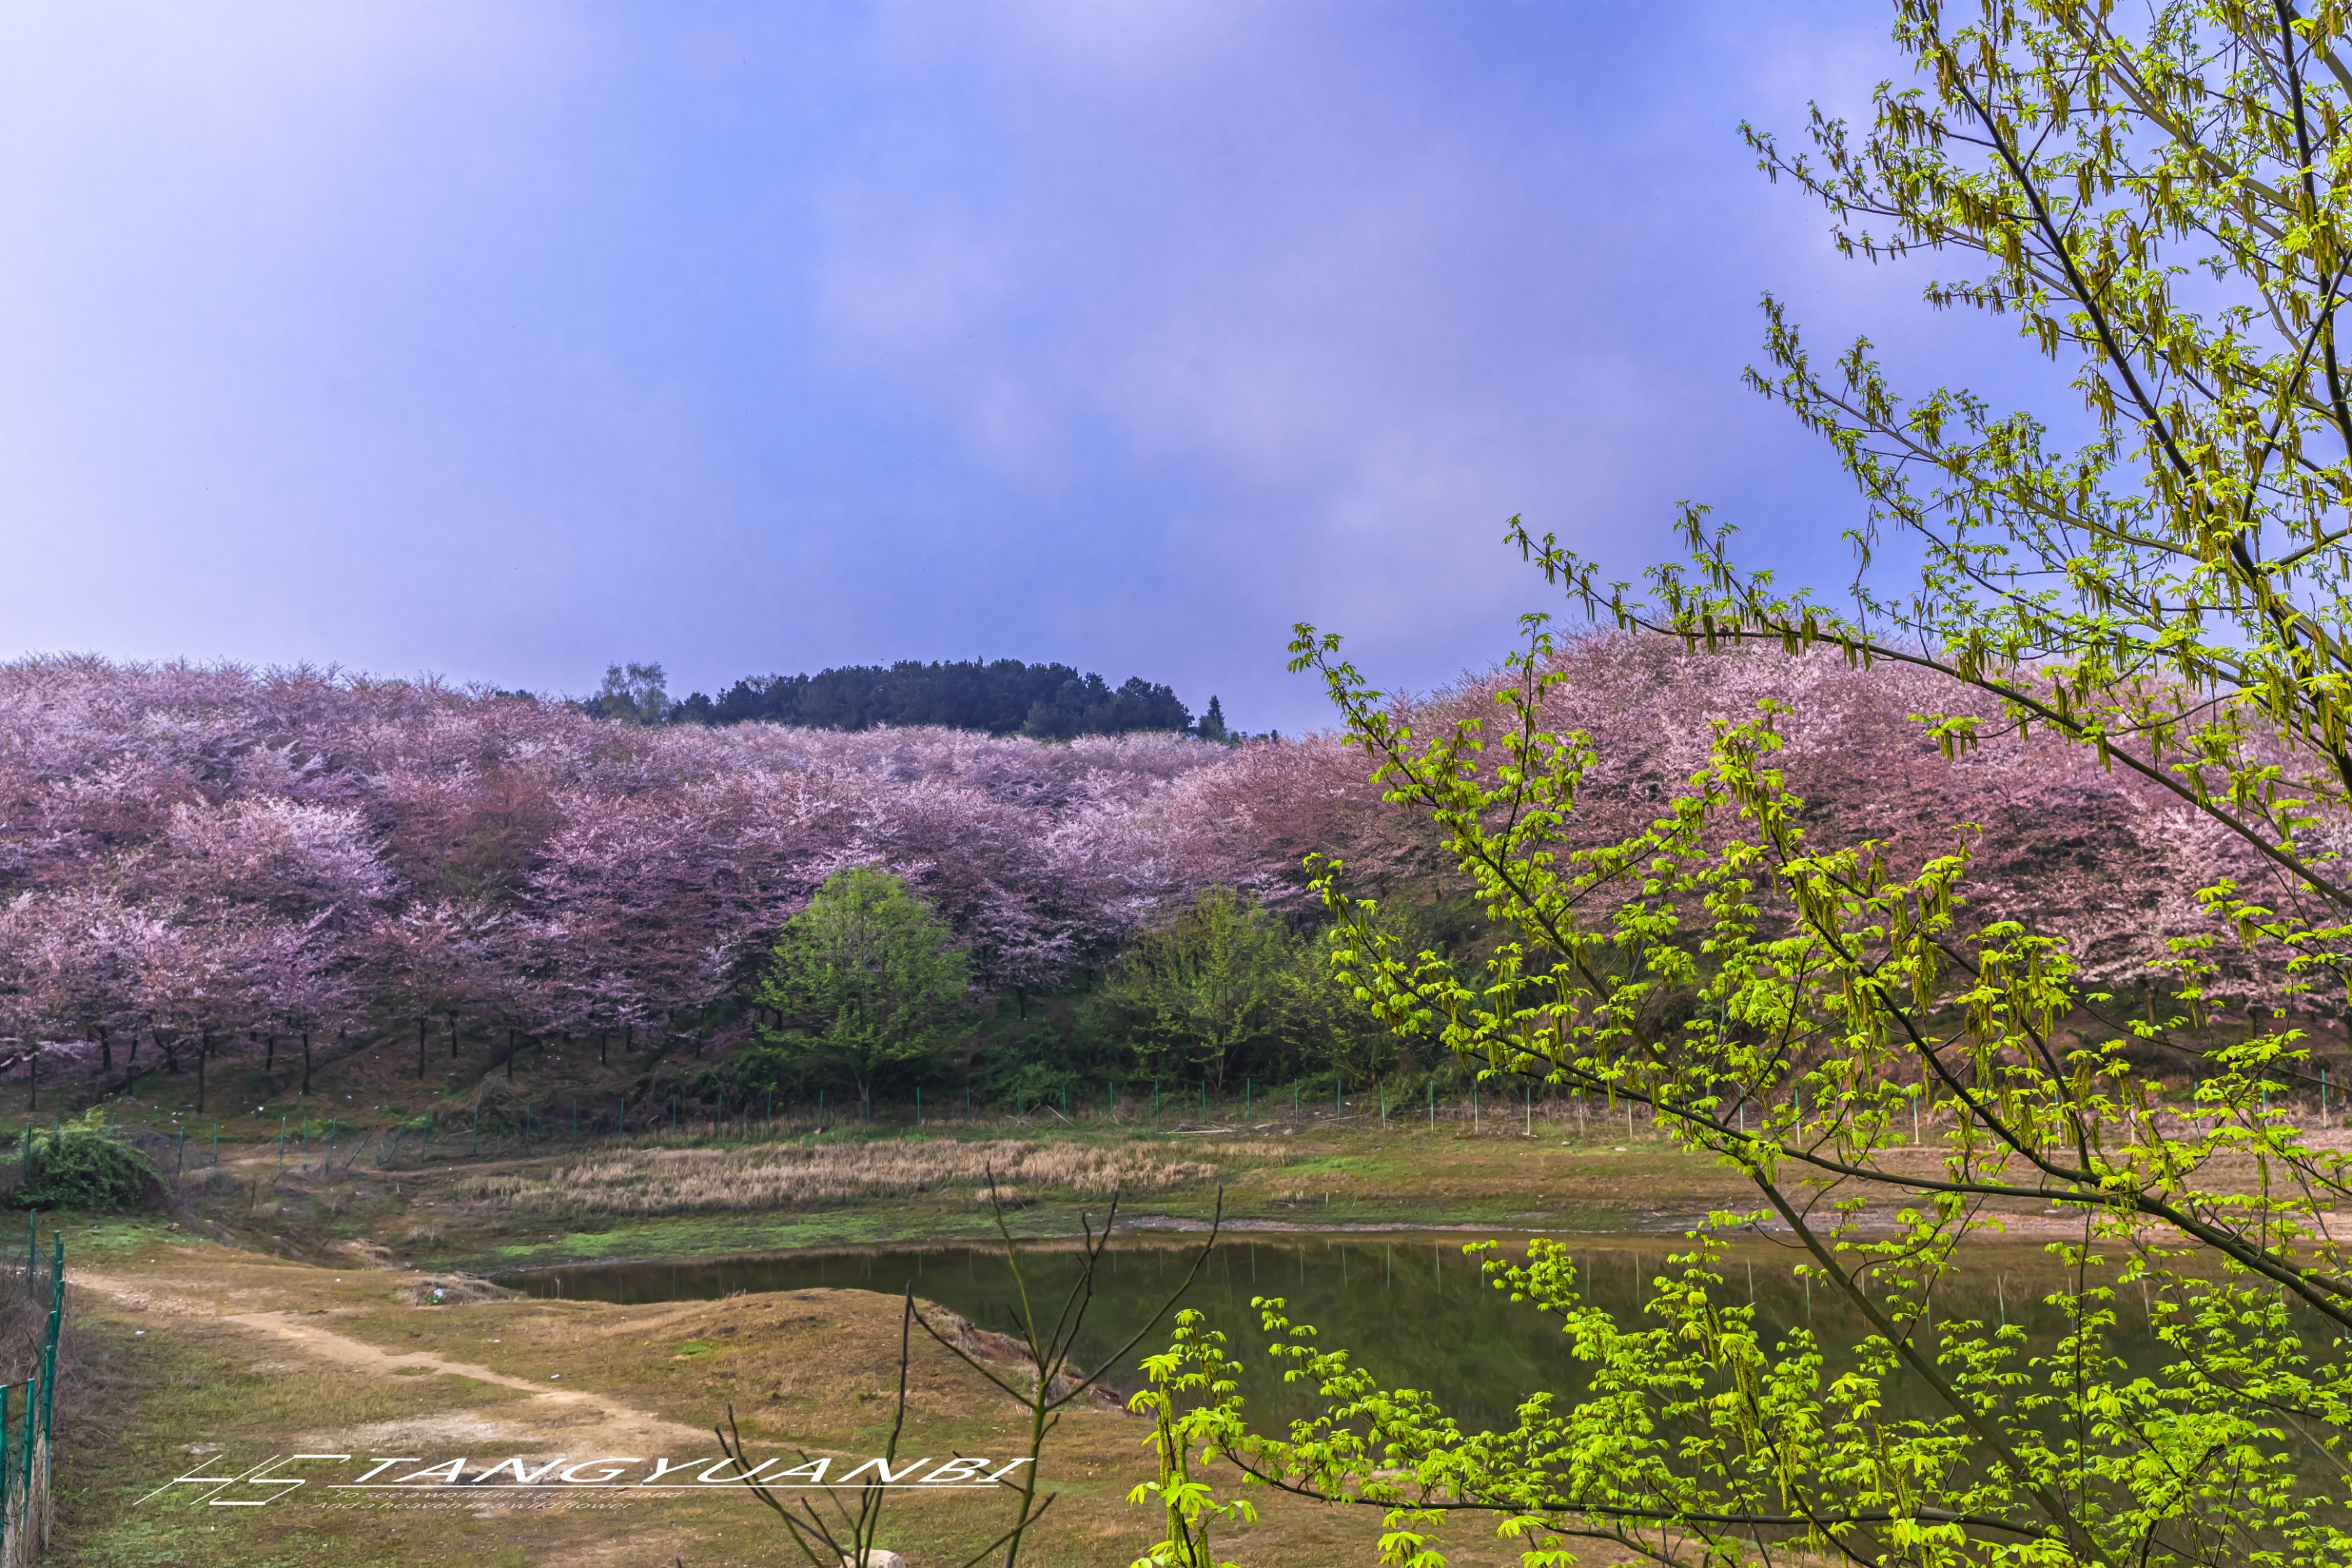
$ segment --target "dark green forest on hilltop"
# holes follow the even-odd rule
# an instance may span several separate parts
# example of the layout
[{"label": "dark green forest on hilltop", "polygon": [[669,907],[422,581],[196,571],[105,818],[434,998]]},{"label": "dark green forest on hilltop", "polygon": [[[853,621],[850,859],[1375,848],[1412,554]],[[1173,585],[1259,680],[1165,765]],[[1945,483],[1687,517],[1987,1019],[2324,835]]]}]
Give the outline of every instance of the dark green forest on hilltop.
[{"label": "dark green forest on hilltop", "polygon": [[701,691],[672,701],[659,663],[612,665],[598,694],[583,705],[596,716],[636,722],[727,725],[753,721],[811,728],[858,731],[883,725],[929,725],[1050,740],[1147,731],[1189,733],[1217,741],[1230,738],[1215,696],[1198,722],[1171,687],[1134,677],[1114,689],[1102,676],[1059,663],[1027,664],[1016,658],[833,667],[814,674],[775,675],[740,679],[714,700]]}]

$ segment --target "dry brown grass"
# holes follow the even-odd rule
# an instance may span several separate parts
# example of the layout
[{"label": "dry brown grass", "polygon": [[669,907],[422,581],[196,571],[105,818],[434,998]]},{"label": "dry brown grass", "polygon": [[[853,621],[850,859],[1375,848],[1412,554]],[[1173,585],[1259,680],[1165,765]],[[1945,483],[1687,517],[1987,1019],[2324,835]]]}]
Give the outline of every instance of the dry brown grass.
[{"label": "dry brown grass", "polygon": [[[649,1149],[588,1157],[541,1175],[496,1175],[463,1182],[452,1194],[457,1201],[537,1212],[645,1216],[694,1213],[778,1211],[821,1205],[862,1198],[950,1194],[985,1204],[992,1173],[1000,1194],[1014,1204],[1049,1195],[1088,1197],[1157,1193],[1214,1181],[1222,1168],[1205,1159],[1170,1159],[1150,1149],[1001,1141],[983,1142],[929,1140],[900,1142],[777,1145],[746,1149]],[[1230,1152],[1187,1149],[1188,1154]]]},{"label": "dry brown grass", "polygon": [[[67,1444],[65,1557],[88,1566],[155,1563],[336,1563],[341,1568],[460,1563],[609,1568],[803,1561],[755,1503],[726,1488],[648,1500],[623,1510],[476,1507],[407,1510],[209,1510],[197,1489],[141,1504],[161,1479],[223,1460],[400,1442],[371,1452],[547,1457],[619,1435],[620,1417],[561,1402],[560,1388],[640,1424],[631,1441],[595,1453],[716,1455],[709,1427],[731,1407],[756,1452],[878,1453],[896,1415],[903,1308],[898,1296],[825,1289],[644,1307],[512,1298],[435,1310],[399,1303],[403,1279],[270,1259],[208,1246],[152,1247],[85,1290],[92,1331],[106,1334],[124,1369],[112,1394],[113,1441]],[[1064,1409],[1040,1467],[1059,1499],[1021,1562],[1034,1568],[1095,1568],[1135,1561],[1156,1537],[1157,1512],[1126,1502],[1128,1489],[1151,1474],[1148,1422],[1090,1399]],[[907,1454],[1017,1453],[1025,1435],[1019,1407],[918,1331],[908,1347]],[[1329,1509],[1253,1488],[1260,1522],[1218,1533],[1218,1555],[1262,1568],[1354,1568],[1377,1559],[1378,1514]],[[933,1498],[894,1492],[882,1541],[916,1568],[949,1568],[970,1560],[1005,1523],[1005,1500],[971,1493]],[[1475,1523],[1446,1552],[1457,1568],[1500,1568],[1520,1553]],[[1018,1350],[981,1331],[969,1342],[1019,1384]],[[513,1382],[415,1371],[446,1361]],[[1204,1475],[1222,1496],[1242,1491],[1229,1469]]]}]

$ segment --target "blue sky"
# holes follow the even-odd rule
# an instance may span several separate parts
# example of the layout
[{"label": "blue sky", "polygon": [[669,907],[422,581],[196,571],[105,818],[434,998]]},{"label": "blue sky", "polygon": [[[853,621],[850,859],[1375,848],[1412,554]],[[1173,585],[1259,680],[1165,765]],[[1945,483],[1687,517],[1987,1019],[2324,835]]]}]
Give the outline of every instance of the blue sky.
[{"label": "blue sky", "polygon": [[1755,174],[1738,121],[1800,131],[1811,98],[1859,113],[1894,59],[1883,5],[1521,4],[613,5],[16,3],[0,25],[0,649],[315,663],[580,693],[615,658],[662,659],[678,693],[751,674],[898,658],[1023,657],[1164,680],[1253,730],[1322,723],[1318,693],[1281,667],[1294,619],[1339,629],[1376,679],[1422,689],[1496,657],[1543,589],[1496,541],[1515,511],[1632,574],[1666,550],[1675,502],[1705,500],[1790,577],[1834,586],[1855,504],[1821,447],[1738,384],[1759,342],[1758,294],[1783,293],[1821,344],[1868,329],[1895,363],[1999,382],[2020,363],[2000,329],[1927,317],[1909,277],[1836,259],[1821,213]]}]

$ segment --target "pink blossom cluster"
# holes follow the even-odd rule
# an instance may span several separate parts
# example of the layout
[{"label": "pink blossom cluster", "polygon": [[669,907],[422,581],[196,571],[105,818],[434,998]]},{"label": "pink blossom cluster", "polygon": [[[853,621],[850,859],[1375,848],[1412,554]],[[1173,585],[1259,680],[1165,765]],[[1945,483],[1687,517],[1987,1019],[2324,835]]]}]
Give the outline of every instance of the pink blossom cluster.
[{"label": "pink blossom cluster", "polygon": [[121,665],[81,657],[0,665],[0,1026],[12,1071],[37,1047],[54,1068],[130,1062],[140,1040],[172,1054],[348,1024],[461,1016],[536,1036],[637,1029],[713,1003],[743,983],[785,920],[838,868],[878,863],[909,878],[971,950],[979,984],[992,992],[1055,987],[1160,902],[1218,880],[1280,888],[1283,870],[1239,838],[1194,831],[1220,805],[1200,784],[1248,754],[1170,734],[1044,742],[929,729],[836,732],[762,726],[645,728],[594,721],[566,704],[421,682],[373,681],[320,670]]},{"label": "pink blossom cluster", "polygon": [[[1228,747],[1170,734],[1042,742],[935,729],[649,728],[596,721],[563,702],[307,668],[274,671],[53,657],[0,666],[0,1071],[129,1067],[140,1041],[173,1055],[368,1021],[396,1025],[460,1017],[540,1037],[642,1029],[739,993],[786,919],[838,868],[877,863],[906,876],[949,921],[989,993],[1054,989],[1171,901],[1221,882],[1307,915],[1301,856],[1339,853],[1360,887],[1448,897],[1454,877],[1429,826],[1367,784],[1367,758],[1329,733]],[[1705,762],[1712,720],[1745,718],[1768,696],[1791,704],[1785,764],[1818,846],[1879,839],[1896,870],[1969,838],[1977,855],[1971,906],[2065,937],[2100,982],[2138,986],[2172,937],[2213,932],[2192,894],[2221,876],[2259,876],[2207,818],[2054,740],[1999,738],[1948,763],[1909,715],[1963,708],[1963,693],[1906,668],[1852,668],[1833,654],[1692,656],[1661,644],[1598,636],[1568,645],[1551,722],[1590,732],[1600,758],[1579,804],[1577,835],[1591,842],[1640,830]],[[1502,672],[1486,672],[1408,706],[1422,731],[1490,704]],[[2223,992],[2274,998],[2278,976],[2240,968]]]},{"label": "pink blossom cluster", "polygon": [[[2276,950],[2251,954],[2198,903],[2197,891],[2226,879],[2284,910],[2297,897],[2264,860],[2212,816],[2121,767],[2104,767],[2095,751],[2042,731],[2018,735],[1986,697],[1923,668],[1884,661],[1864,669],[1830,647],[1789,657],[1775,647],[1711,654],[1652,638],[1601,635],[1570,643],[1559,660],[1571,678],[1552,690],[1545,717],[1550,729],[1589,734],[1597,759],[1578,798],[1576,837],[1592,844],[1641,832],[1706,763],[1717,723],[1754,719],[1768,699],[1791,710],[1772,721],[1787,742],[1777,760],[1790,788],[1808,803],[1800,819],[1812,853],[1874,841],[1890,876],[1910,876],[1930,858],[1969,848],[1965,920],[2011,920],[2065,942],[2089,985],[2137,993],[2161,980],[2177,940],[2209,942],[2201,954],[2221,967],[2206,986],[2216,1005],[2341,1012],[2341,993],[2291,999]],[[1420,729],[1481,711],[1507,717],[1492,700],[1508,674],[1495,670],[1466,679],[1415,709]],[[1982,742],[1948,760],[1915,715],[1979,715]],[[2347,824],[2318,825],[2305,850],[2323,853]]]}]

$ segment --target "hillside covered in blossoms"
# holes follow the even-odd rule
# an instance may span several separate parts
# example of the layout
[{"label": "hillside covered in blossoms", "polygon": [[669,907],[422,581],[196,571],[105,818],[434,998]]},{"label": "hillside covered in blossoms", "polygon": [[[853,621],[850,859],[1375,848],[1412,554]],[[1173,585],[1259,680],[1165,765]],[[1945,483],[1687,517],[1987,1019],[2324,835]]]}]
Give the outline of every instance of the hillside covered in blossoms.
[{"label": "hillside covered in blossoms", "polygon": [[[1027,998],[1070,988],[1117,962],[1123,943],[1206,889],[1234,887],[1301,930],[1317,921],[1301,857],[1337,855],[1356,887],[1445,914],[1428,928],[1475,944],[1479,923],[1430,834],[1366,783],[1364,759],[1328,734],[1228,745],[1163,733],[1044,741],[927,727],[835,730],[616,723],[530,697],[341,675],[51,658],[0,666],[0,988],[8,1072],[101,1084],[185,1052],[267,1055],[316,1033],[489,1030],[511,1042],[687,1028],[740,1001],[780,927],[835,870],[875,864],[904,876],[953,931],[981,995]],[[1783,761],[1818,845],[1879,840],[1892,867],[1982,843],[1972,895],[2064,938],[2103,984],[2142,985],[2171,939],[2215,934],[2183,889],[2258,873],[2243,851],[2164,793],[2101,770],[2087,750],[2009,736],[1945,760],[1911,717],[1956,706],[1932,676],[1853,669],[1832,655],[1692,655],[1611,637],[1570,644],[1551,722],[1589,735],[1596,756],[1570,828],[1573,846],[1638,833],[1703,763],[1714,723],[1785,702]],[[1494,710],[1495,671],[1399,707],[1422,732]],[[2277,975],[2227,973],[2218,994],[2278,1005]]]}]

